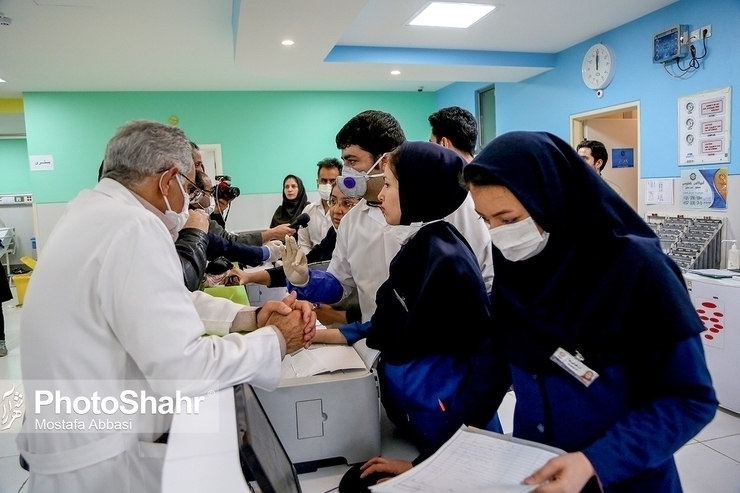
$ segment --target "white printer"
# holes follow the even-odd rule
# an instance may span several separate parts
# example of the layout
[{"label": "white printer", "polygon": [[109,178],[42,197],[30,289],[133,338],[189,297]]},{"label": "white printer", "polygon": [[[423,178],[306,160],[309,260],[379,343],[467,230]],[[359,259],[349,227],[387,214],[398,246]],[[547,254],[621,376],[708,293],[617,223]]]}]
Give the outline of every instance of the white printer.
[{"label": "white printer", "polygon": [[344,458],[347,464],[361,463],[381,454],[380,426],[381,408],[376,374],[372,370],[362,369],[358,370],[339,370],[335,372],[305,377],[283,378],[275,391],[269,392],[255,388],[257,395],[291,460],[302,471],[315,469],[315,464],[322,461],[329,463],[331,459]]}]

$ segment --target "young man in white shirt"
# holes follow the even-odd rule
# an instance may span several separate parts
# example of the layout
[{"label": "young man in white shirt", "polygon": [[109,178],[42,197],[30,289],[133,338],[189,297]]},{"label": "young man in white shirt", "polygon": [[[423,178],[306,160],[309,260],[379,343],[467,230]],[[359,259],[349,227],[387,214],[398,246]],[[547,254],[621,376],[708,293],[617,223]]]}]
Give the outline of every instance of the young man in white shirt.
[{"label": "young man in white shirt", "polygon": [[308,204],[303,211],[310,216],[310,220],[307,226],[298,230],[298,247],[306,254],[323,240],[332,225],[329,209],[328,201],[331,195],[332,188],[343,167],[342,162],[335,158],[326,158],[317,163],[318,171],[317,184],[320,197],[319,201]]}]

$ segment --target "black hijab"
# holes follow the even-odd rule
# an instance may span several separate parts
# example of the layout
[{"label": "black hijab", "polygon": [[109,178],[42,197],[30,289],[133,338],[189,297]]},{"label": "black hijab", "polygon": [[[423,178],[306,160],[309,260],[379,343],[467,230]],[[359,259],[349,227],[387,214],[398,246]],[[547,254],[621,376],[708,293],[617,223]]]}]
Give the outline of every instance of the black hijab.
[{"label": "black hijab", "polygon": [[533,370],[546,366],[550,356],[559,345],[575,354],[578,350],[594,368],[603,367],[645,350],[678,341],[703,330],[689,297],[680,270],[663,252],[658,239],[646,223],[566,142],[551,134],[536,132],[511,132],[494,139],[464,170],[468,180],[477,172],[508,188],[541,227],[551,235],[544,250],[530,259],[514,262],[508,260],[493,246],[494,273],[492,316],[497,326],[505,332],[512,360]]},{"label": "black hijab", "polygon": [[437,144],[426,142],[407,142],[401,144],[398,159],[394,166],[399,184],[399,197],[401,212],[401,225],[409,225],[416,222],[426,222],[443,218],[458,209],[467,196],[467,191],[460,185],[459,178],[465,161],[455,152]]},{"label": "black hijab", "polygon": [[[290,174],[285,177],[283,181],[282,204],[276,210],[271,221],[270,228],[283,224],[289,224],[293,222],[297,216],[302,213],[308,202],[306,191],[301,179],[294,175]],[[298,185],[298,194],[295,199],[290,200],[286,197],[284,189],[286,182],[290,179],[295,180]]]}]

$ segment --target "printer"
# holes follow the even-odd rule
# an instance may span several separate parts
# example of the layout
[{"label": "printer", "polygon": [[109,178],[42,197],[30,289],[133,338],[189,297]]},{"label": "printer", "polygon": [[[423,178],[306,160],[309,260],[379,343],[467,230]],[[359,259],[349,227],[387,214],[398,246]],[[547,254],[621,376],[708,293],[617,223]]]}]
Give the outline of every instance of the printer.
[{"label": "printer", "polygon": [[374,369],[359,369],[343,370],[304,377],[296,377],[284,374],[277,389],[272,392],[255,389],[257,396],[290,458],[300,472],[315,470],[318,466],[341,463],[356,464],[380,455],[381,449],[380,427],[381,413],[378,382]]}]

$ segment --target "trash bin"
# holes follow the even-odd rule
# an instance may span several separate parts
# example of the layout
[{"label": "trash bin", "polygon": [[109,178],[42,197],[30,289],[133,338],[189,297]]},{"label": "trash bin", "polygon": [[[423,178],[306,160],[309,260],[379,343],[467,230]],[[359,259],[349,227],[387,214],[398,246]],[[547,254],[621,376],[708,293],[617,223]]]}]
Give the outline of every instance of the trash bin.
[{"label": "trash bin", "polygon": [[32,274],[19,274],[17,275],[13,275],[12,278],[16,288],[16,292],[18,301],[18,306],[23,305],[26,291],[29,282]]}]

